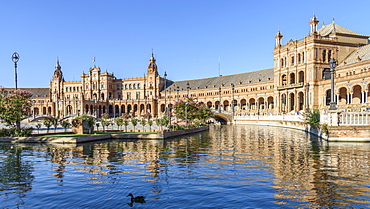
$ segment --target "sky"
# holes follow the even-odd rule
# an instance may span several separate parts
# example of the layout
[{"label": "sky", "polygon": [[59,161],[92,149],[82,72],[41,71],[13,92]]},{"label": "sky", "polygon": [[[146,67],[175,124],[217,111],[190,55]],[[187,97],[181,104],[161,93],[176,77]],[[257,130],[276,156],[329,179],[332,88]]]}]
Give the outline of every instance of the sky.
[{"label": "sky", "polygon": [[[95,65],[119,78],[127,78],[144,77],[152,51],[157,59],[158,71],[163,76],[166,70],[168,79],[175,81],[194,79],[249,72],[273,67],[273,51],[276,33],[280,28],[284,44],[291,40],[300,39],[308,35],[310,18],[315,14],[320,22],[319,26],[332,23],[333,17],[337,24],[363,35],[370,35],[369,15],[370,1],[366,0],[358,1],[330,0],[322,1],[246,0],[46,0],[19,0],[15,1],[0,1],[0,86],[10,88],[15,87],[14,66],[11,57],[14,52],[20,53],[17,70],[18,78],[18,87],[25,88],[48,87],[53,74],[57,59],[59,59],[65,81],[81,81],[80,76]],[[96,62],[92,62],[95,56]]]}]

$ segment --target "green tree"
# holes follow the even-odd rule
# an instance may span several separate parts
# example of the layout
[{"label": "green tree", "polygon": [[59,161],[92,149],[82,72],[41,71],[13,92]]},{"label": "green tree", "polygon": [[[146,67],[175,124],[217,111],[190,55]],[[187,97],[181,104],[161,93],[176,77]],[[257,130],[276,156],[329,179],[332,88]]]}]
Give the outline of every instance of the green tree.
[{"label": "green tree", "polygon": [[20,129],[20,122],[23,117],[29,116],[29,111],[28,111],[32,105],[31,102],[32,93],[23,90],[17,89],[19,90],[7,90],[1,87],[0,88],[0,119],[4,119],[3,120],[8,126]]},{"label": "green tree", "polygon": [[100,125],[100,123],[96,122],[95,125],[97,128],[97,132]]},{"label": "green tree", "polygon": [[306,124],[307,124],[314,128],[314,129],[318,129],[320,125],[320,114],[318,110],[314,110],[303,114],[304,119],[305,123]]},{"label": "green tree", "polygon": [[128,119],[124,119],[123,122],[124,127],[125,125],[125,132],[127,132],[127,126],[128,126],[130,121]]},{"label": "green tree", "polygon": [[134,131],[135,133],[135,128],[138,123],[138,119],[134,118],[133,119],[132,117],[131,122],[134,127]]},{"label": "green tree", "polygon": [[46,118],[43,123],[47,128],[47,133],[49,133],[49,130],[52,125],[52,123],[50,119],[48,118]]},{"label": "green tree", "polygon": [[109,119],[109,115],[105,113],[103,114],[102,115],[101,121],[100,121],[103,128],[104,133],[105,131],[105,127],[108,127],[110,123],[108,120]]},{"label": "green tree", "polygon": [[58,119],[54,117],[51,117],[50,120],[52,124],[54,127],[54,132],[55,134],[58,124]]},{"label": "green tree", "polygon": [[42,124],[38,123],[37,122],[36,127],[38,130],[38,135]]},{"label": "green tree", "polygon": [[66,120],[62,121],[60,122],[62,123],[60,123],[63,128],[64,128],[64,129],[66,133],[66,129],[70,127],[71,127],[71,123]]},{"label": "green tree", "polygon": [[153,120],[148,119],[148,121],[147,121],[150,128],[150,132],[151,130],[151,128],[153,124]]},{"label": "green tree", "polygon": [[144,128],[147,122],[145,118],[142,118],[140,121],[141,126],[142,124],[143,130],[146,128]]},{"label": "green tree", "polygon": [[123,124],[124,119],[120,117],[118,119],[117,117],[115,121],[117,125],[118,126],[120,131],[121,131],[121,127]]}]

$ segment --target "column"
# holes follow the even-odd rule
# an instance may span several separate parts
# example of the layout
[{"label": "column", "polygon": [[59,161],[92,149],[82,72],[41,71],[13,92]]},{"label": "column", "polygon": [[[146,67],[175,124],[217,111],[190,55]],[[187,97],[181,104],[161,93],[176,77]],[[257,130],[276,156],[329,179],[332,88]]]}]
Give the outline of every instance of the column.
[{"label": "column", "polygon": [[349,98],[351,97],[349,97],[350,93],[347,93],[346,104],[350,104]]},{"label": "column", "polygon": [[336,96],[336,104],[339,104],[339,99],[340,95],[338,93]]},{"label": "column", "polygon": [[365,92],[363,91],[361,91],[361,102],[359,103],[366,103],[364,102],[365,96]]},{"label": "column", "polygon": [[353,92],[351,92],[350,95],[350,104],[352,104],[353,96]]},{"label": "column", "polygon": [[366,91],[365,92],[365,103],[369,102],[368,101],[368,93],[370,92]]}]

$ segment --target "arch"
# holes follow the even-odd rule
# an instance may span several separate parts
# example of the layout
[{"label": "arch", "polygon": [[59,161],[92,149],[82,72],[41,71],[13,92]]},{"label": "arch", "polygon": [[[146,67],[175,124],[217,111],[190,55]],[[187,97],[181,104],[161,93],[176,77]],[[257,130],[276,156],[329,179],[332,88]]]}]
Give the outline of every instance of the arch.
[{"label": "arch", "polygon": [[294,93],[290,93],[289,96],[289,102],[290,100],[289,107],[289,111],[294,111],[295,109],[295,94]]},{"label": "arch", "polygon": [[49,105],[48,110],[48,114],[52,115],[50,114],[52,114],[52,109]]},{"label": "arch", "polygon": [[295,73],[290,73],[290,78],[289,76],[290,81],[289,84],[295,84]]},{"label": "arch", "polygon": [[299,92],[298,95],[298,111],[299,111],[303,110],[304,102],[304,93],[303,92]]},{"label": "arch", "polygon": [[41,114],[45,115],[46,113],[46,107],[43,107],[43,113]]},{"label": "arch", "polygon": [[220,101],[216,101],[215,104],[215,110],[219,110],[220,108]]},{"label": "arch", "polygon": [[88,114],[89,112],[89,105],[87,103],[85,106],[85,114]]},{"label": "arch", "polygon": [[265,99],[263,97],[259,97],[261,98],[258,98],[258,107],[256,108],[261,109],[265,109]]},{"label": "arch", "polygon": [[106,113],[106,106],[104,106],[106,105],[102,106],[102,114]]},{"label": "arch", "polygon": [[144,114],[145,112],[145,108],[144,104],[140,104],[140,111],[139,109],[140,113],[140,114]]},{"label": "arch", "polygon": [[347,88],[345,87],[341,87],[339,90],[339,100],[338,104],[347,104]]},{"label": "arch", "polygon": [[109,116],[113,116],[113,107],[114,106],[110,105],[108,107],[108,112]]},{"label": "arch", "polygon": [[98,110],[97,117],[100,117],[102,112],[102,107],[103,106],[99,105]]},{"label": "arch", "polygon": [[134,104],[133,113],[136,114],[138,110],[138,105],[136,104]]},{"label": "arch", "polygon": [[67,105],[66,111],[67,109],[67,115],[71,115],[73,111],[73,109],[71,105]]},{"label": "arch", "polygon": [[224,111],[228,111],[229,109],[230,104],[228,100],[224,100],[223,103],[223,107]]},{"label": "arch", "polygon": [[356,85],[354,86],[353,87],[353,97],[352,102],[353,104],[357,104],[362,103],[362,87],[360,85]]},{"label": "arch", "polygon": [[326,92],[325,96],[326,95],[325,99],[326,97],[325,101],[325,105],[328,106],[330,105],[331,99],[331,89],[328,89]]},{"label": "arch", "polygon": [[147,104],[146,107],[147,114],[148,112],[149,114],[153,111],[151,111],[151,104]]},{"label": "arch", "polygon": [[39,115],[39,108],[35,107],[33,113],[33,115]]},{"label": "arch", "polygon": [[249,106],[251,110],[256,110],[257,109],[256,106],[256,100],[254,98],[250,98],[252,99],[249,99]]},{"label": "arch", "polygon": [[103,92],[101,95],[101,100],[105,101],[103,100],[105,100],[104,96],[105,96]]},{"label": "arch", "polygon": [[212,102],[210,101],[208,101],[207,104],[206,104],[209,109],[213,108],[212,107]]},{"label": "arch", "polygon": [[112,94],[113,93],[109,92],[109,100],[112,100],[113,99]]},{"label": "arch", "polygon": [[243,99],[240,101],[241,109],[244,110],[246,109],[246,99]]},{"label": "arch", "polygon": [[284,92],[281,96],[281,110],[284,114],[286,110],[286,95]]},{"label": "arch", "polygon": [[281,77],[281,84],[283,85],[287,85],[287,77],[284,73]]},{"label": "arch", "polygon": [[115,117],[120,115],[119,106],[120,105],[115,105]]},{"label": "arch", "polygon": [[302,71],[301,70],[298,74],[299,79],[299,83],[304,83],[304,72]]},{"label": "arch", "polygon": [[322,78],[323,80],[327,80],[331,79],[331,75],[330,70],[329,68],[324,68],[324,70],[322,72]]},{"label": "arch", "polygon": [[160,107],[161,112],[165,112],[165,104],[161,104]]},{"label": "arch", "polygon": [[92,104],[91,106],[90,104],[90,112],[91,116],[93,114],[95,114],[95,109]]},{"label": "arch", "polygon": [[268,105],[267,109],[274,109],[274,101],[272,96],[269,96],[267,99],[267,105]]},{"label": "arch", "polygon": [[125,113],[126,112],[125,109],[125,105],[121,105],[121,113]]}]

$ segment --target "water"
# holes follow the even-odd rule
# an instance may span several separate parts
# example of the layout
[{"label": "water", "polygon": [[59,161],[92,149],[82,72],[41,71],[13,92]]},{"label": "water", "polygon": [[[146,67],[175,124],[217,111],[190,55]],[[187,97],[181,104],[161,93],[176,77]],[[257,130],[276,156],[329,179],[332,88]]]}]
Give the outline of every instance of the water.
[{"label": "water", "polygon": [[[42,144],[28,145],[0,144],[0,208],[361,208],[370,207],[370,144],[358,143],[327,143],[295,130],[270,127],[244,125],[211,127],[210,132],[163,141],[159,140],[122,140],[106,141],[77,145],[48,145]],[[146,196],[146,203],[131,203],[128,193]]]}]

